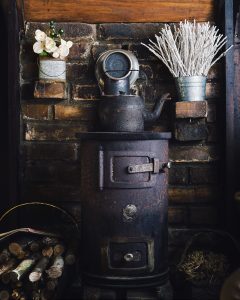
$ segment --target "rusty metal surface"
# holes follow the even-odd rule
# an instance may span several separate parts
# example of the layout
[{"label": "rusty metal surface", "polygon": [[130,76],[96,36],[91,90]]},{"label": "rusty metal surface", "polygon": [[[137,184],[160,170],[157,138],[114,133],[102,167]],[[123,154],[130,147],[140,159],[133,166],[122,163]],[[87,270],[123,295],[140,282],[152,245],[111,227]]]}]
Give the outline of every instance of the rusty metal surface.
[{"label": "rusty metal surface", "polygon": [[141,140],[168,140],[172,137],[170,132],[118,132],[120,133],[112,132],[88,132],[86,133],[78,133],[77,132],[76,137],[82,140],[91,140],[112,141],[112,140],[119,141],[125,141],[132,140],[130,141]]},{"label": "rusty metal surface", "polygon": [[103,131],[130,132],[139,132],[143,131],[144,127],[144,121],[155,121],[160,115],[164,104],[166,100],[170,100],[168,99],[169,94],[166,94],[157,100],[152,112],[146,111],[144,104],[144,100],[139,96],[128,95],[110,96],[102,96],[99,105],[99,115],[101,127]]},{"label": "rusty metal surface", "polygon": [[[162,162],[168,162],[168,143],[166,139],[153,140],[143,139],[148,133],[143,133],[142,140],[117,140],[118,133],[111,134],[111,140],[101,140],[99,133],[97,140],[92,140],[91,135],[89,140],[83,138],[81,146],[81,168],[82,230],[83,251],[82,256],[83,270],[84,274],[83,279],[101,286],[136,286],[137,284],[156,285],[167,280],[168,269],[167,254],[167,181],[168,171],[156,174],[149,172],[131,174],[127,173],[127,167],[139,161],[145,163],[153,157],[157,158]],[[136,259],[126,261],[126,255]]]}]

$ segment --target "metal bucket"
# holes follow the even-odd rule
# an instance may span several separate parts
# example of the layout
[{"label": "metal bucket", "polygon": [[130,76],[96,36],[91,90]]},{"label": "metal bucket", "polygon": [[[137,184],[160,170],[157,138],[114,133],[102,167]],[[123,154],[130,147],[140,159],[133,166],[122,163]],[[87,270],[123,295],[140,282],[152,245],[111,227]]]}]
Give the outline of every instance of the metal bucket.
[{"label": "metal bucket", "polygon": [[67,61],[58,59],[52,58],[40,58],[39,63],[39,79],[42,80],[47,80],[62,81],[66,81],[66,62]]},{"label": "metal bucket", "polygon": [[179,98],[180,101],[201,101],[206,99],[206,76],[183,76],[185,77],[180,77],[175,79],[176,84]]}]

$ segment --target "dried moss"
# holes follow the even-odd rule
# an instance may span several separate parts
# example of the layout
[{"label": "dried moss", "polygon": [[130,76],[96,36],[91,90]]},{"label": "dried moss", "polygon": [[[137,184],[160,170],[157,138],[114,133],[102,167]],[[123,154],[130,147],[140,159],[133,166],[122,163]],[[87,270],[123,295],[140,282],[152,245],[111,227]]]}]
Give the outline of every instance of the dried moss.
[{"label": "dried moss", "polygon": [[202,281],[206,281],[210,284],[220,283],[229,273],[230,264],[227,258],[224,254],[215,253],[210,251],[206,252],[207,251],[194,251],[188,254],[187,254],[182,263],[178,266],[178,270],[184,273],[186,279],[192,282]]}]

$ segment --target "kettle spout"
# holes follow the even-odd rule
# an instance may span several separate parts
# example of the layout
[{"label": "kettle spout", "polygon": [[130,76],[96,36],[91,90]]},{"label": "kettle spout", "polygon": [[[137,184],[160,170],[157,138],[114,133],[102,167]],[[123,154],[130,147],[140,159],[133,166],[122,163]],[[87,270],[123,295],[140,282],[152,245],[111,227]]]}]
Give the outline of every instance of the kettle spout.
[{"label": "kettle spout", "polygon": [[169,93],[165,93],[160,99],[156,101],[154,108],[152,112],[150,112],[145,109],[143,113],[144,120],[147,121],[154,121],[158,119],[160,115],[164,104],[166,100],[170,100],[172,98],[168,97],[171,95]]}]

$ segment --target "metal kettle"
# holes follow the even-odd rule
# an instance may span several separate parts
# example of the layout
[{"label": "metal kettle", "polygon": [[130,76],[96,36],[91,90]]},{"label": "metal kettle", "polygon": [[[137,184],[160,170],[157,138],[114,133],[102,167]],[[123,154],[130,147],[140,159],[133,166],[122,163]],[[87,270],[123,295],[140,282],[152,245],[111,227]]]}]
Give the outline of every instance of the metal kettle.
[{"label": "metal kettle", "polygon": [[164,94],[161,98],[156,101],[153,111],[151,112],[145,109],[144,101],[142,97],[130,94],[130,88],[138,78],[139,74],[139,65],[137,59],[131,51],[121,50],[110,50],[101,54],[96,63],[95,73],[98,81],[102,96],[100,102],[98,111],[101,125],[103,131],[132,132],[139,132],[144,130],[144,121],[155,121],[160,115],[165,101],[169,99],[169,94]]}]

